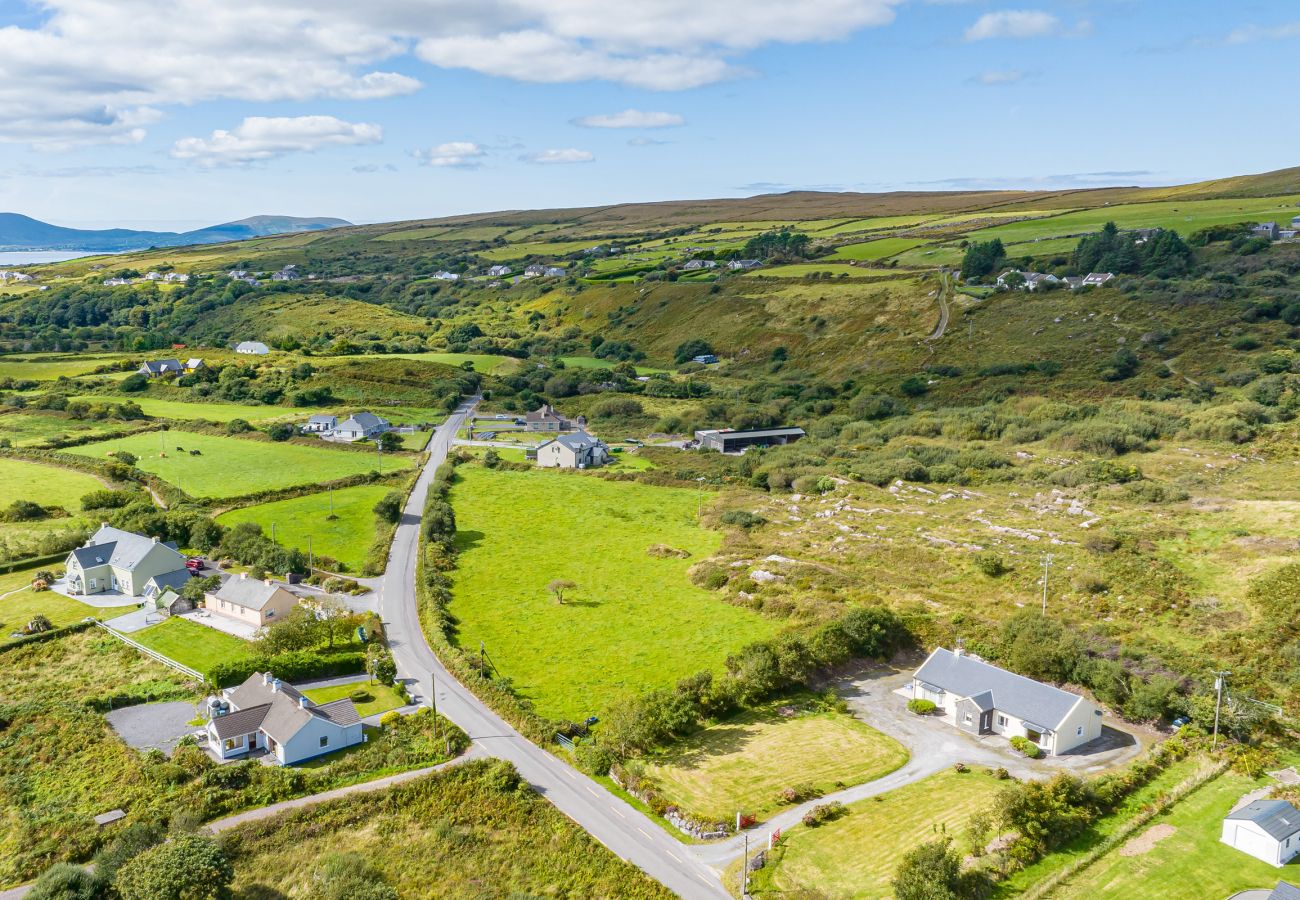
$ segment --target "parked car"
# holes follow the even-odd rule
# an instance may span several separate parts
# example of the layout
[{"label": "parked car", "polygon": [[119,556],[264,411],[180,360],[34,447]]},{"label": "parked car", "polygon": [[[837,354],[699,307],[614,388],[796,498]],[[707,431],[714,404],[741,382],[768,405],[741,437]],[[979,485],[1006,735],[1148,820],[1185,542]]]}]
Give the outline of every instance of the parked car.
[{"label": "parked car", "polygon": [[1172,728],[1176,731],[1191,723],[1191,719],[1186,716],[1177,716],[1171,723]]},{"label": "parked car", "polygon": [[186,560],[185,565],[186,569],[193,573],[198,573],[206,568],[206,563],[201,557],[191,557]]}]

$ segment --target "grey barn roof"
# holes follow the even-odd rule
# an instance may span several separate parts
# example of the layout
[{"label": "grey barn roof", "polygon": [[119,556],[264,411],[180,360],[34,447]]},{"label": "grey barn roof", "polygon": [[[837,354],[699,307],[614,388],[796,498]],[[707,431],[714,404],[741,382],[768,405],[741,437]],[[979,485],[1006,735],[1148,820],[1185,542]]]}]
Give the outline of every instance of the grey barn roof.
[{"label": "grey barn roof", "polygon": [[717,434],[721,439],[730,439],[760,437],[769,437],[797,435],[803,436],[806,432],[800,427],[780,427],[764,429],[740,430],[722,429],[701,431],[700,434],[711,435]]},{"label": "grey barn roof", "polygon": [[1284,840],[1300,831],[1300,812],[1290,803],[1284,800],[1259,800],[1229,814],[1226,819],[1248,821],[1254,823],[1276,840]]},{"label": "grey barn roof", "polygon": [[1055,730],[1082,697],[1008,671],[965,654],[958,655],[939,647],[915,673],[915,678],[958,696],[976,698],[988,694],[994,708],[1041,725],[1048,730]]}]

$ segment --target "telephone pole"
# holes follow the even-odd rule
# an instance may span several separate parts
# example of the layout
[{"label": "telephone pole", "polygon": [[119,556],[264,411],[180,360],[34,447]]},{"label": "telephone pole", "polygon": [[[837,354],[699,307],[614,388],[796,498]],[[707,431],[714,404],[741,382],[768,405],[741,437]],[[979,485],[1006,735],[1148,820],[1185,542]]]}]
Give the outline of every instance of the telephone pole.
[{"label": "telephone pole", "polygon": [[1042,599],[1042,613],[1045,617],[1047,613],[1048,586],[1049,582],[1050,569],[1053,559],[1052,554],[1048,553],[1044,555],[1043,565],[1044,567]]},{"label": "telephone pole", "polygon": [[1211,672],[1215,677],[1216,701],[1212,745],[1212,752],[1217,746],[1217,742],[1219,730],[1220,712],[1222,700],[1222,696],[1226,678],[1231,674],[1228,670]]}]

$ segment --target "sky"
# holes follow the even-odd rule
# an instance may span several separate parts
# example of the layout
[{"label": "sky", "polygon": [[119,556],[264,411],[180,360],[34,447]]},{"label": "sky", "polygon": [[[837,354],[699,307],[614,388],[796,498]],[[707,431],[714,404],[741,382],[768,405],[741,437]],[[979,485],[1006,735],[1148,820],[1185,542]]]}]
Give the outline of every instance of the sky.
[{"label": "sky", "polygon": [[68,226],[185,229],[261,214],[338,216],[360,224],[506,209],[586,206],[635,201],[746,196],[800,189],[851,191],[1035,188],[1178,183],[1300,165],[1300,127],[1291,90],[1300,64],[1300,6],[1281,2],[1190,0],[508,0],[0,0],[0,209]]}]

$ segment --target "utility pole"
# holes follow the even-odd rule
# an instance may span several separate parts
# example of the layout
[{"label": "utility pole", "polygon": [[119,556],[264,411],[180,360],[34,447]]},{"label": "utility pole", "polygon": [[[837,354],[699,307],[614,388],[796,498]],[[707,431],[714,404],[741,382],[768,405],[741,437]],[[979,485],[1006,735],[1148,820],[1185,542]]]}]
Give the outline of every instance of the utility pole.
[{"label": "utility pole", "polygon": [[1053,559],[1052,553],[1044,554],[1044,559],[1043,563],[1044,567],[1042,599],[1042,613],[1045,617],[1047,613],[1048,586],[1049,582],[1050,569]]},{"label": "utility pole", "polygon": [[430,704],[433,715],[433,721],[434,733],[435,739],[438,735],[437,709],[436,702],[436,681],[435,677],[431,672],[429,685],[430,695]]},{"label": "utility pole", "polygon": [[742,900],[748,897],[747,891],[748,883],[748,832],[745,833],[744,848],[740,878],[741,896]]},{"label": "utility pole", "polygon": [[333,507],[332,488],[328,488],[327,492],[329,500],[329,507],[330,505],[329,513],[332,517],[333,513]]},{"label": "utility pole", "polygon": [[480,674],[485,678],[487,677],[485,657],[485,645],[483,640],[480,640]]},{"label": "utility pole", "polygon": [[273,544],[276,540],[276,524],[273,520],[272,525],[272,535],[271,537]]},{"label": "utility pole", "polygon": [[1220,712],[1222,700],[1222,696],[1226,678],[1231,674],[1228,670],[1211,672],[1215,677],[1216,701],[1212,745],[1212,752],[1217,746],[1217,742],[1219,730]]},{"label": "utility pole", "polygon": [[312,571],[314,568],[314,557],[312,551],[311,536],[307,535],[307,540],[309,555],[309,570],[308,575],[310,576]]}]

